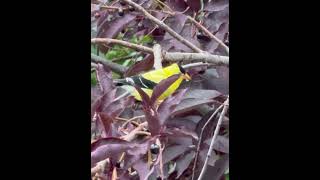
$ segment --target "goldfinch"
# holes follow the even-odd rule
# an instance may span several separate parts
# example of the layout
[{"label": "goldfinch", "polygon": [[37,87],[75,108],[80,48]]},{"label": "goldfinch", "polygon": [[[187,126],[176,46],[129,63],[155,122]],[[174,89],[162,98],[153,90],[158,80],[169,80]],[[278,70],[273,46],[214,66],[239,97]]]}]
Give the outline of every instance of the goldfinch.
[{"label": "goldfinch", "polygon": [[150,97],[151,97],[153,90],[153,89],[159,82],[172,76],[176,74],[182,74],[158,99],[160,101],[164,100],[165,98],[169,96],[176,91],[179,87],[183,80],[191,80],[191,78],[184,68],[176,63],[164,68],[155,70],[139,75],[128,77],[124,79],[118,79],[113,82],[118,86],[121,86],[128,90],[134,96],[136,100],[141,101],[141,97],[137,90],[133,87],[134,85],[139,87]]}]

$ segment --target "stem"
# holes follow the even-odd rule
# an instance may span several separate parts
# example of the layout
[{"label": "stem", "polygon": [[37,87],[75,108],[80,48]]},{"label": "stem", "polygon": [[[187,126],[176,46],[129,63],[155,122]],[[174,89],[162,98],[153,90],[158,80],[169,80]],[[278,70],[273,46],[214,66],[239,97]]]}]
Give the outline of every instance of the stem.
[{"label": "stem", "polygon": [[222,121],[224,118],[226,112],[228,108],[229,101],[229,97],[224,103],[223,109],[221,114],[220,115],[215,131],[211,141],[209,149],[206,157],[205,162],[203,166],[203,168],[199,176],[198,180],[201,180],[203,177],[206,171],[208,163],[208,161],[211,156],[211,155],[215,141],[220,129]]}]

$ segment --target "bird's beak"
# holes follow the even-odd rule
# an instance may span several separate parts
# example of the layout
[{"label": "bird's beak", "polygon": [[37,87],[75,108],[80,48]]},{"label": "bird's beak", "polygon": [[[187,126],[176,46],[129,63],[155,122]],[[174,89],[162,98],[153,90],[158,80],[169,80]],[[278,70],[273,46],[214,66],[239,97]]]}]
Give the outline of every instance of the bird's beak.
[{"label": "bird's beak", "polygon": [[186,73],[182,75],[182,78],[188,81],[191,80],[191,77]]}]

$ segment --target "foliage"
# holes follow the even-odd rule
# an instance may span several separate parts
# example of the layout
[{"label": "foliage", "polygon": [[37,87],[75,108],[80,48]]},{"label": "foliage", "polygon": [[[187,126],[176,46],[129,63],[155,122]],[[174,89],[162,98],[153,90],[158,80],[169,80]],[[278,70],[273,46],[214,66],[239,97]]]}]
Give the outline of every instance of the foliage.
[{"label": "foliage", "polygon": [[[110,162],[99,175],[103,179],[111,179],[113,169],[117,166],[118,161],[123,153],[126,152],[121,166],[117,168],[117,174],[120,179],[142,179],[146,178],[155,179],[159,176],[162,168],[165,179],[191,179],[193,164],[196,163],[196,177],[199,175],[216,125],[219,113],[208,125],[204,130],[199,153],[197,149],[200,133],[202,128],[212,114],[224,101],[228,93],[228,75],[229,69],[225,67],[212,67],[199,69],[195,68],[190,70],[195,72],[192,77],[192,81],[183,83],[177,91],[158,105],[156,100],[174,81],[177,77],[173,76],[161,82],[154,88],[154,92],[150,98],[140,89],[136,87],[143,99],[141,103],[136,103],[132,96],[121,96],[125,91],[120,87],[116,87],[113,83],[114,78],[131,76],[151,69],[153,64],[153,55],[149,55],[118,45],[104,46],[106,45],[91,46],[91,53],[104,57],[108,61],[113,61],[129,68],[124,74],[117,74],[99,64],[91,76],[92,87],[91,114],[92,119],[91,168],[95,167],[97,163],[108,158]],[[198,47],[213,54],[226,55],[224,50],[213,40],[209,39],[191,23],[187,20],[187,16],[197,13],[196,19],[201,21],[206,28],[224,42],[228,39],[229,19],[228,0],[204,1],[203,13],[198,13],[200,6],[200,1],[163,0],[176,14],[171,16],[164,12],[169,10],[157,1],[143,0],[135,0],[149,12],[159,19],[164,21],[168,26]],[[152,23],[139,12],[126,10],[127,5],[123,6],[117,1],[107,1],[101,2],[92,2],[92,37],[121,39],[126,41],[151,47],[155,43],[159,43],[164,50],[172,52],[192,52],[192,50]],[[223,163],[223,159],[229,152],[229,121],[224,121],[215,144],[213,152],[208,165],[214,167]],[[156,143],[158,138],[163,148],[163,154],[153,155],[153,159],[162,158],[163,166],[154,162],[149,169],[148,154],[151,144]],[[136,137],[129,141],[125,138],[144,122],[148,123],[146,128],[141,129],[145,134]],[[104,5],[124,8],[123,17],[115,10],[103,8]],[[128,123],[123,120],[145,115]],[[220,173],[216,170],[208,173],[213,177]],[[194,163],[194,159],[197,152],[199,155],[198,161]],[[229,179],[228,175],[224,178]]]}]

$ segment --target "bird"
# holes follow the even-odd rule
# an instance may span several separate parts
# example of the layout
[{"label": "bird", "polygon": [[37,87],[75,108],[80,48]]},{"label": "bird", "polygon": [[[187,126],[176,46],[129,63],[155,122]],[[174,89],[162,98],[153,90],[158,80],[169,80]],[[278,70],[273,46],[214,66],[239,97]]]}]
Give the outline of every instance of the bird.
[{"label": "bird", "polygon": [[134,86],[140,87],[150,98],[151,96],[154,88],[159,82],[172,76],[178,74],[180,75],[178,79],[156,100],[161,101],[162,101],[176,91],[184,80],[188,81],[192,79],[191,78],[190,76],[182,66],[176,63],[174,63],[166,67],[160,69],[152,70],[143,74],[127,77],[123,79],[115,79],[114,82],[116,86],[120,86],[127,90],[137,101],[142,101],[142,99],[140,95],[136,89],[135,90]]}]

